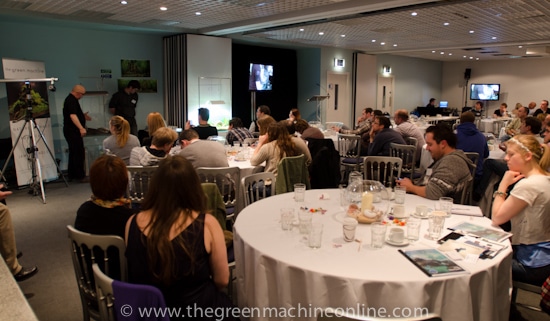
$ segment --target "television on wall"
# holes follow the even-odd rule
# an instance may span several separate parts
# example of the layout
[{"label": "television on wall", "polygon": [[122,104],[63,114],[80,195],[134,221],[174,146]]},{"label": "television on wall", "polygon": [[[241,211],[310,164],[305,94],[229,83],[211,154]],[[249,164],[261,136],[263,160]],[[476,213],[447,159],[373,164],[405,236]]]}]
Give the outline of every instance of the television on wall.
[{"label": "television on wall", "polygon": [[498,101],[499,100],[500,90],[500,84],[471,84],[470,89],[470,99],[473,100]]},{"label": "television on wall", "polygon": [[268,91],[272,89],[273,65],[268,65],[262,64],[250,63],[249,72],[249,90],[254,91]]}]

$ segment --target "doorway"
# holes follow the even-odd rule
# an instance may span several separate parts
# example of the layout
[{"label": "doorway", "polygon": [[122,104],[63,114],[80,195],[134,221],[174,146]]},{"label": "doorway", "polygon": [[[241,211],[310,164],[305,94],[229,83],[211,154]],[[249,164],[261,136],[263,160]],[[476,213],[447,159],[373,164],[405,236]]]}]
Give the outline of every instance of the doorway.
[{"label": "doorway", "polygon": [[326,104],[326,109],[325,118],[321,120],[323,123],[330,122],[341,122],[347,125],[353,125],[352,114],[350,103],[349,78],[349,73],[333,73],[329,72],[327,75],[327,81],[328,87],[327,91],[330,96]]},{"label": "doorway", "polygon": [[393,114],[393,108],[394,86],[394,81],[393,77],[388,77],[378,76],[377,93],[377,107],[376,109],[380,110],[385,113]]}]

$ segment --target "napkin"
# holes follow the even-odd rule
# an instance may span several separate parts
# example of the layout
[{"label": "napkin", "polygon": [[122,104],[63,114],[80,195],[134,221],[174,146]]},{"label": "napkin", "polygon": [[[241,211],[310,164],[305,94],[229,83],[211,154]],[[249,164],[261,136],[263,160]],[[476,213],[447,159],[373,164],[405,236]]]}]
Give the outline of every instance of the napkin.
[{"label": "napkin", "polygon": [[483,214],[480,207],[476,206],[469,206],[465,205],[453,204],[453,206],[451,210],[451,214],[463,215],[470,216],[482,217],[484,215]]}]

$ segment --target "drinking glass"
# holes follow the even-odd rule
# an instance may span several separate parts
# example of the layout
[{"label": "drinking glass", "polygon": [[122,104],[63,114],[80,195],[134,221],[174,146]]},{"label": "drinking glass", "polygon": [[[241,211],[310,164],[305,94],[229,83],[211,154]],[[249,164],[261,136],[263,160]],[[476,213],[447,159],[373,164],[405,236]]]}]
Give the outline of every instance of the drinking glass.
[{"label": "drinking glass", "polygon": [[385,240],[385,236],[387,227],[387,225],[380,222],[375,222],[371,224],[371,247],[374,248],[380,248],[382,247]]},{"label": "drinking glass", "polygon": [[439,239],[440,236],[444,226],[445,218],[447,214],[445,212],[441,211],[432,211],[428,219],[429,225],[428,233],[429,239],[435,240]]},{"label": "drinking glass", "polygon": [[394,190],[395,192],[395,200],[394,200],[396,204],[403,204],[405,203],[406,187],[404,186],[395,186]]},{"label": "drinking glass", "polygon": [[306,185],[302,183],[298,183],[294,184],[294,200],[297,202],[304,202],[305,198]]},{"label": "drinking glass", "polygon": [[411,241],[415,241],[419,240],[419,237],[421,222],[419,219],[409,218],[406,223],[407,231],[407,238]]},{"label": "drinking glass", "polygon": [[309,232],[308,245],[312,248],[320,248],[321,246],[323,228],[323,224],[319,223],[313,223]]},{"label": "drinking glass", "polygon": [[343,232],[344,240],[347,242],[351,242],[355,240],[355,236],[356,228],[358,224],[357,220],[353,218],[345,218],[343,224]]},{"label": "drinking glass", "polygon": [[280,210],[281,218],[281,228],[284,230],[290,230],[292,229],[292,225],[294,218],[294,208],[283,208]]},{"label": "drinking glass", "polygon": [[450,217],[451,215],[452,207],[454,199],[450,197],[441,197],[439,198],[438,207],[439,205],[438,210],[441,211],[445,212],[447,217]]},{"label": "drinking glass", "polygon": [[308,234],[310,230],[312,222],[312,215],[309,211],[305,210],[301,210],[299,213],[299,230],[301,234]]}]

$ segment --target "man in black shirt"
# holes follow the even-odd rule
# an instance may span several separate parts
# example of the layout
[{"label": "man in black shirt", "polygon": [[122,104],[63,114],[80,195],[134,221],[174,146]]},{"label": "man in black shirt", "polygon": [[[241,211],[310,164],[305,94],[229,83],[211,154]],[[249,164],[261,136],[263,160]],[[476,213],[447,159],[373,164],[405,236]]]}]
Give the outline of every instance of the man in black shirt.
[{"label": "man in black shirt", "polygon": [[199,125],[192,128],[188,120],[185,126],[185,129],[189,129],[191,128],[195,130],[199,135],[199,139],[206,139],[211,136],[217,136],[218,134],[217,128],[209,125],[208,123],[209,117],[209,110],[206,108],[198,108],[198,117]]},{"label": "man in black shirt", "polygon": [[64,123],[63,132],[69,146],[68,174],[69,178],[79,180],[82,182],[87,182],[86,178],[84,165],[85,157],[85,152],[83,138],[86,134],[86,120],[92,120],[88,113],[83,113],[79,101],[86,92],[85,88],[81,85],[75,85],[70,93],[65,100],[63,109]]},{"label": "man in black shirt", "polygon": [[111,114],[121,116],[129,122],[130,126],[130,130],[131,134],[136,136],[138,135],[137,124],[135,117],[135,110],[138,100],[138,95],[137,93],[141,87],[140,83],[136,80],[131,80],[128,84],[126,88],[114,94],[111,99],[109,105],[109,110]]}]

